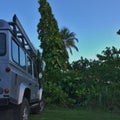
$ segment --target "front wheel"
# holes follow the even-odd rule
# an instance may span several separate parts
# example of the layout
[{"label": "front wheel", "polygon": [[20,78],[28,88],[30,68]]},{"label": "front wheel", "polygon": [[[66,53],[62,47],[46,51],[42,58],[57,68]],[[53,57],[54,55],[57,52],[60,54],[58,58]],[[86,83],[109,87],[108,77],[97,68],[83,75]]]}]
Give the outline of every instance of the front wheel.
[{"label": "front wheel", "polygon": [[37,114],[42,112],[44,109],[44,100],[42,98],[42,100],[38,102],[38,104],[35,108],[31,109],[31,113],[33,114]]},{"label": "front wheel", "polygon": [[42,112],[44,109],[44,100],[41,100],[39,104],[40,107],[39,112]]},{"label": "front wheel", "polygon": [[14,108],[14,114],[15,120],[29,120],[30,107],[29,106],[28,100],[25,98],[24,97],[22,104],[21,104],[18,106]]}]

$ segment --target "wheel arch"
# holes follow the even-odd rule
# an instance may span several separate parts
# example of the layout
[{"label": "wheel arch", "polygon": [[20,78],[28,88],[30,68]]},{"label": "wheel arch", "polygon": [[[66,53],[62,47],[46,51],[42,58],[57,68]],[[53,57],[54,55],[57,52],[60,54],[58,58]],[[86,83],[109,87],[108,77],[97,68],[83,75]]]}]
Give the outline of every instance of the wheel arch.
[{"label": "wheel arch", "polygon": [[23,99],[25,97],[30,103],[31,91],[29,88],[26,88],[24,92],[24,94]]},{"label": "wheel arch", "polygon": [[25,84],[21,84],[19,88],[18,97],[18,104],[21,104],[23,100],[24,97],[26,97],[26,100],[27,98],[29,102],[30,100],[31,92],[27,85]]}]

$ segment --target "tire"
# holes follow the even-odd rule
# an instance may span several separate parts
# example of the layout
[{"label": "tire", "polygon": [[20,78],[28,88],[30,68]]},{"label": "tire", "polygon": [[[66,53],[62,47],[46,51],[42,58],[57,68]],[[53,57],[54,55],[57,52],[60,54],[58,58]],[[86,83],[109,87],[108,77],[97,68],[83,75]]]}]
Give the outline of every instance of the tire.
[{"label": "tire", "polygon": [[39,112],[42,112],[44,109],[45,104],[44,106],[44,100],[41,100],[39,104],[40,108],[39,107]]},{"label": "tire", "polygon": [[44,100],[40,100],[42,101],[39,101],[39,105],[32,109],[31,110],[32,115],[33,114],[37,114],[42,112],[44,109]]},{"label": "tire", "polygon": [[22,104],[20,104],[20,105],[15,107],[14,110],[14,120],[29,120],[30,109],[28,100],[25,98],[24,97]]}]

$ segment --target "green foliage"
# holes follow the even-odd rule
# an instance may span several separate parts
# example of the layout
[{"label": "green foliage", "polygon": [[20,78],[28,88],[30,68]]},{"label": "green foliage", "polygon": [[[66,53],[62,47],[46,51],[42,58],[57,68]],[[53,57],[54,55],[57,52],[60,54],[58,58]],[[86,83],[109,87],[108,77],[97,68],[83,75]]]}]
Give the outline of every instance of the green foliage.
[{"label": "green foliage", "polygon": [[48,2],[45,0],[39,0],[38,3],[40,4],[39,11],[41,16],[38,26],[38,38],[40,39],[41,43],[40,47],[43,49],[42,55],[44,62],[45,60],[46,66],[46,71],[57,70],[57,69],[62,70],[66,69],[67,64],[68,60],[68,54],[65,48],[65,46],[62,40],[61,39],[58,26],[56,19],[55,19],[50,6]]},{"label": "green foliage", "polygon": [[66,107],[67,106],[72,106],[75,102],[75,100],[70,97],[69,96],[67,92],[65,90],[64,92],[64,88],[63,90],[64,86],[62,82],[62,79],[64,82],[64,73],[59,71],[49,71],[51,72],[47,72],[47,74],[43,76],[47,76],[45,77],[44,86],[44,92],[46,104],[54,104]]},{"label": "green foliage", "polygon": [[44,94],[46,99],[45,100],[46,104],[52,104],[65,106],[66,104],[66,102],[67,94],[65,94],[60,85],[59,87],[57,84],[50,81],[48,81],[44,83],[44,87],[45,93]]},{"label": "green foliage", "polygon": [[[82,105],[85,105],[93,107],[98,105],[99,106],[110,108],[112,107],[113,108],[115,107],[120,108],[119,102],[120,96],[120,88],[118,87],[120,84],[120,79],[119,81],[120,75],[120,54],[119,49],[118,51],[115,47],[109,48],[107,47],[102,53],[102,55],[97,54],[99,55],[96,56],[100,59],[96,61],[95,60],[91,61],[91,60],[89,61],[85,59],[82,59],[72,64],[73,68],[73,69],[81,71],[80,73],[84,82],[86,81],[85,86],[84,84],[82,85],[85,90],[87,90],[87,92],[85,94],[85,98],[83,102],[82,101]],[[80,67],[75,67],[78,66]]]},{"label": "green foliage", "polygon": [[[46,102],[59,104],[61,103],[65,106],[66,106],[70,107],[75,105],[83,107],[94,108],[96,107],[107,108],[110,110],[115,109],[120,109],[120,78],[120,59],[119,55],[116,55],[116,51],[112,56],[111,59],[107,59],[106,55],[104,55],[105,59],[94,60],[89,60],[81,58],[80,60],[72,63],[72,69],[74,70],[65,71],[67,72],[53,71],[47,73],[49,77],[48,78],[46,74],[45,88],[46,94],[46,99],[50,99],[52,101],[48,101]],[[113,49],[109,49],[112,53]],[[47,84],[50,82],[50,85]]]},{"label": "green foliage", "polygon": [[72,106],[76,104],[80,106],[86,107],[90,107],[92,108],[97,106],[104,107],[111,109],[115,107],[119,109],[120,107],[120,73],[120,48],[118,51],[115,47],[109,48],[111,47],[106,47],[106,49],[102,51],[102,53],[101,54],[97,54],[98,60],[89,60],[86,58],[81,57],[81,59],[72,63],[70,67],[69,65],[70,70],[66,71],[65,71],[68,67],[69,63],[68,62],[68,54],[66,50],[66,46],[67,47],[69,48],[71,53],[72,53],[71,47],[75,48],[78,52],[78,48],[75,45],[74,40],[78,40],[73,32],[71,34],[70,31],[66,28],[65,28],[60,31],[59,30],[57,22],[52,13],[52,10],[47,0],[39,0],[38,3],[40,4],[39,11],[41,16],[40,20],[38,24],[38,38],[40,39],[41,43],[40,47],[43,49],[42,56],[42,57],[46,64],[46,67],[43,79],[44,79],[44,84],[45,100],[47,104],[53,104],[67,106],[71,107]]}]

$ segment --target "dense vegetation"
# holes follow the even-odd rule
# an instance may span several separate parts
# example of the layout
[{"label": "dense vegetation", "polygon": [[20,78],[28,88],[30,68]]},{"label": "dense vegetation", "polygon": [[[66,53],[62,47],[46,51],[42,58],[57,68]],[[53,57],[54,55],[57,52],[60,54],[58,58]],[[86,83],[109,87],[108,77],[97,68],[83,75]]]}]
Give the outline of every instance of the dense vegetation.
[{"label": "dense vegetation", "polygon": [[67,71],[62,72],[58,71],[54,72],[53,71],[49,72],[49,77],[45,78],[44,85],[45,96],[45,100],[47,104],[54,104],[71,107],[75,106],[84,107],[94,108],[97,107],[104,108],[108,108],[109,110],[116,109],[120,109],[120,58],[120,50],[118,50],[114,47],[110,48],[107,47],[102,53],[101,55],[99,54],[97,55],[98,59],[99,60],[89,60],[85,58],[85,59],[81,57],[81,59],[71,64],[71,68]]},{"label": "dense vegetation", "polygon": [[97,60],[89,60],[86,58],[81,57],[81,59],[77,61],[75,61],[71,64],[69,64],[68,59],[67,47],[68,49],[69,47],[71,54],[72,52],[71,47],[75,48],[78,52],[78,48],[75,45],[74,39],[75,40],[79,41],[77,40],[79,39],[75,38],[75,34],[67,29],[65,28],[60,31],[59,30],[58,26],[53,14],[50,6],[47,0],[39,0],[40,8],[39,6],[39,11],[41,15],[40,21],[38,25],[38,38],[40,39],[41,43],[40,47],[43,49],[42,55],[42,59],[44,60],[46,64],[46,68],[43,75],[44,95],[46,104],[54,104],[69,107],[82,107],[93,108],[98,107],[103,108],[107,108],[110,110],[116,109],[120,109],[120,54],[120,50],[119,50],[114,47],[110,48],[106,47],[105,51],[104,49],[101,54],[97,54]]}]

